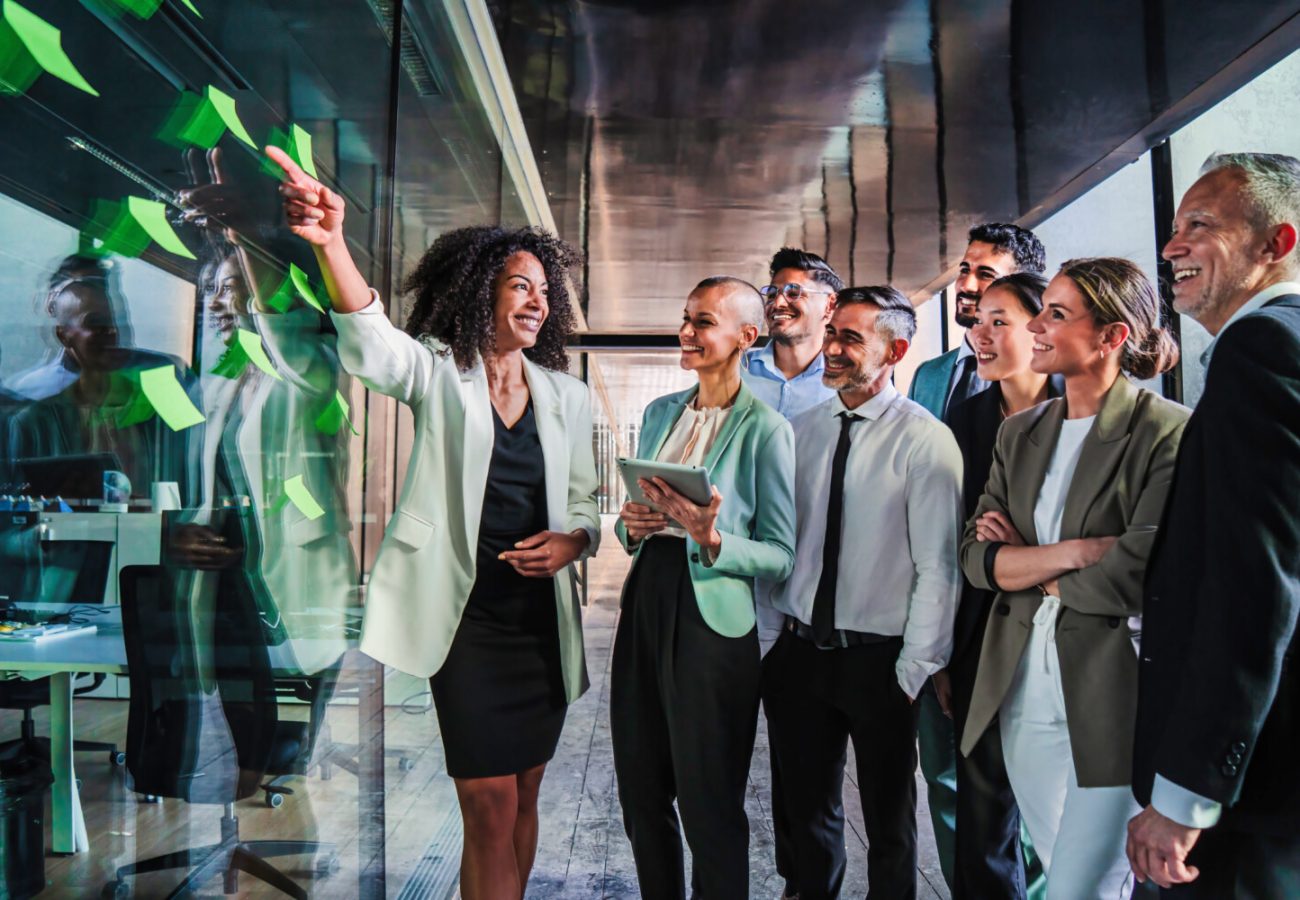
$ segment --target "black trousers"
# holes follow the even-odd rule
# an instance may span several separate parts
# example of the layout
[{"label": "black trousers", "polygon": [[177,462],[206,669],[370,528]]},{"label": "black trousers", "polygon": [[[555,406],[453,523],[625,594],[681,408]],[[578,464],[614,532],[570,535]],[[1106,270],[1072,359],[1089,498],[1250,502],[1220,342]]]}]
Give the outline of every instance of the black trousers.
[{"label": "black trousers", "polygon": [[[968,756],[957,753],[957,779],[955,868],[952,892],[954,900],[1023,900],[1026,896],[1026,874],[1022,856],[1020,815],[1006,770],[999,729],[995,725],[988,728]],[[971,654],[975,659],[954,661],[948,669],[953,690],[954,726],[959,742],[966,726],[979,654]]]},{"label": "black trousers", "polygon": [[[770,808],[773,830],[775,860],[777,873],[785,882],[782,895],[796,894],[798,882],[795,865],[796,856],[790,821],[785,809],[784,790],[784,783],[777,754],[769,747],[769,759],[771,776],[770,789]],[[773,727],[771,717],[764,708],[770,736]]]},{"label": "black trousers", "polygon": [[642,549],[626,587],[614,645],[610,707],[614,762],[626,831],[631,842],[641,893],[648,900],[685,898],[684,864],[678,813],[692,854],[692,896],[705,900],[748,899],[749,827],[744,805],[749,768],[755,740],[759,700],[759,651],[756,629],[741,638],[726,638],[713,631],[701,617],[687,567],[683,539],[656,536]]},{"label": "black trousers", "polygon": [[1300,897],[1300,835],[1278,836],[1248,833],[1215,827],[1202,832],[1188,859],[1188,864],[1199,867],[1200,874],[1193,883],[1160,890],[1160,897],[1172,900],[1277,900]]},{"label": "black trousers", "polygon": [[916,749],[918,710],[897,684],[894,667],[903,644],[901,637],[872,645],[823,650],[787,631],[764,659],[762,687],[770,724],[769,740],[781,766],[786,809],[795,848],[798,889],[801,900],[839,897],[846,861],[842,796],[847,743],[853,741],[868,848],[869,897],[908,900],[917,895]]}]

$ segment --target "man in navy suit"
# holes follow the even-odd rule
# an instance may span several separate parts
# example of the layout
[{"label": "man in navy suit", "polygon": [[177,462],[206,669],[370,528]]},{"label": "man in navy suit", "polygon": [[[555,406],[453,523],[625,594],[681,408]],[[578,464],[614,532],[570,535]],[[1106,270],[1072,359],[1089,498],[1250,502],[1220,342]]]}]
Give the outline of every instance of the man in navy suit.
[{"label": "man in navy suit", "polygon": [[1164,896],[1184,898],[1289,897],[1300,896],[1300,779],[1294,762],[1300,746],[1300,670],[1293,655],[1300,602],[1300,255],[1300,160],[1274,154],[1238,153],[1212,156],[1180,204],[1164,255],[1173,264],[1175,309],[1198,320],[1214,337],[1201,358],[1206,367],[1205,390],[1184,431],[1169,500],[1147,571],[1132,788],[1144,810],[1129,823],[1128,853],[1136,877],[1158,883]]},{"label": "man in navy suit", "polygon": [[[955,831],[956,813],[956,753],[952,722],[944,713],[948,695],[946,673],[942,673],[921,694],[919,733],[921,768],[927,784],[928,801],[942,870],[956,897],[964,895],[958,884]],[[977,323],[976,308],[984,289],[999,277],[1016,272],[1042,273],[1045,268],[1045,249],[1034,233],[1013,224],[985,223],[971,228],[955,285],[957,302],[956,322],[966,329]],[[908,396],[946,423],[949,408],[990,386],[976,375],[974,352],[964,337],[959,347],[926,362],[915,372]],[[999,854],[990,837],[990,847],[973,849],[975,853],[986,856]],[[994,809],[983,819],[1002,821],[1008,818]],[[1009,886],[1007,896],[1017,896],[1020,889]],[[997,840],[997,847],[1007,847],[1008,840]]]}]

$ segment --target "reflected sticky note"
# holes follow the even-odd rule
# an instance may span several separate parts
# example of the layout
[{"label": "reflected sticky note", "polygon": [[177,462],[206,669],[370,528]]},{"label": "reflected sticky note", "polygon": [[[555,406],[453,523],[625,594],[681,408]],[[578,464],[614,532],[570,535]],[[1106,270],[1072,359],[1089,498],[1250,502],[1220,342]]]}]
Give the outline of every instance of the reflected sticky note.
[{"label": "reflected sticky note", "polygon": [[237,114],[235,99],[231,97],[213,86],[208,85],[205,90],[205,97],[227,128],[239,139],[254,149],[259,149]]},{"label": "reflected sticky note", "polygon": [[176,378],[174,369],[170,364],[154,368],[140,371],[140,380],[143,391],[156,412],[173,431],[180,431],[206,421],[204,415],[196,408],[183,387]]},{"label": "reflected sticky note", "polygon": [[336,435],[345,424],[354,435],[360,434],[350,420],[350,407],[348,401],[337,389],[331,401],[315,420],[315,428],[322,433]]},{"label": "reflected sticky note", "polygon": [[302,475],[297,475],[285,481],[284,486],[285,495],[294,506],[309,520],[314,520],[324,515],[324,510],[312,495],[304,483]]},{"label": "reflected sticky note", "polygon": [[298,293],[305,302],[320,312],[325,313],[324,309],[312,290],[306,273],[294,264],[290,263],[290,277]]},{"label": "reflected sticky note", "polygon": [[12,0],[3,0],[3,19],[41,69],[57,78],[98,98],[99,93],[82,75],[61,47],[61,31]]},{"label": "reflected sticky note", "polygon": [[179,1],[195,15],[200,18],[203,18],[201,13],[191,0],[181,0]]},{"label": "reflected sticky note", "polygon": [[295,160],[304,171],[313,178],[318,178],[312,154],[312,137],[310,133],[295,123],[292,127],[292,137]]},{"label": "reflected sticky note", "polygon": [[182,242],[166,218],[166,208],[161,202],[132,196],[125,200],[127,209],[132,218],[142,227],[152,240],[168,251],[189,259],[196,259],[195,255]]},{"label": "reflected sticky note", "polygon": [[238,377],[250,362],[263,372],[278,380],[283,380],[264,350],[260,336],[256,333],[242,329],[236,329],[235,340],[227,349],[214,369],[213,374],[233,379]]}]

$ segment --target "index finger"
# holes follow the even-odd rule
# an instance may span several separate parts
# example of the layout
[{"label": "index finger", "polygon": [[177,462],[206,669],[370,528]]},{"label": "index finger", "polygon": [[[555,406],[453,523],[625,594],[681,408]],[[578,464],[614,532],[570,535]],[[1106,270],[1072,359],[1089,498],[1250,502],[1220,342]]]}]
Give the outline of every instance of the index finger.
[{"label": "index finger", "polygon": [[265,146],[264,153],[284,171],[289,181],[295,184],[314,184],[314,180],[310,178],[286,152],[279,147],[271,146]]},{"label": "index finger", "polygon": [[213,147],[207,153],[207,161],[210,177],[212,183],[221,184],[226,182],[220,147]]}]

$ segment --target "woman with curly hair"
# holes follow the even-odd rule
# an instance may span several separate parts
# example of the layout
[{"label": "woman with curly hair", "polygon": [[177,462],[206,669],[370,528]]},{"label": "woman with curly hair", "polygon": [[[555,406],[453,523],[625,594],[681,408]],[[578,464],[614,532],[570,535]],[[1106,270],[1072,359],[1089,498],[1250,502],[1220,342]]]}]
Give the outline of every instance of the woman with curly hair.
[{"label": "woman with curly hair", "polygon": [[313,246],[330,295],[343,365],[371,388],[410,405],[416,425],[408,474],[369,581],[361,649],[381,662],[430,680],[449,773],[454,778],[465,828],[460,891],[469,900],[522,897],[537,846],[537,790],[557,745],[566,709],[587,687],[581,621],[569,566],[595,552],[600,532],[589,398],[584,384],[568,375],[565,344],[574,322],[564,277],[578,254],[562,241],[536,228],[465,227],[442,236],[431,246],[403,287],[416,298],[405,333],[394,327],[351,258],[343,238],[344,202],[273,147],[266,151],[288,176],[280,188],[290,229]]}]

